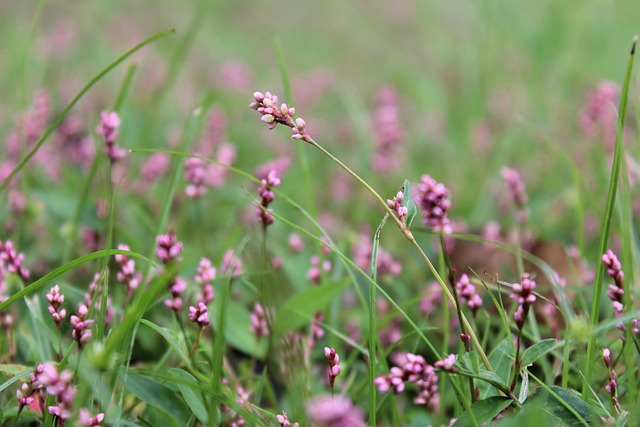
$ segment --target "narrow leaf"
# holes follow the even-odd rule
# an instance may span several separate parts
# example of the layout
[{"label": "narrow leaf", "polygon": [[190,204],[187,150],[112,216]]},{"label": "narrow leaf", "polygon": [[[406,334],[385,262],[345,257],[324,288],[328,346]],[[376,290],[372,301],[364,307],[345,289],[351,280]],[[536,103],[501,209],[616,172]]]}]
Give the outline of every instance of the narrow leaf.
[{"label": "narrow leaf", "polygon": [[502,396],[493,396],[493,397],[475,402],[471,407],[476,423],[474,423],[472,418],[469,413],[465,412],[458,419],[454,425],[456,427],[460,427],[473,426],[479,423],[488,422],[494,418],[510,405],[513,401],[512,399]]},{"label": "narrow leaf", "polygon": [[179,343],[174,333],[168,329],[161,327],[154,323],[146,319],[141,319],[140,323],[141,323],[149,327],[155,331],[164,338],[171,347],[176,353],[179,357],[187,366],[191,366],[191,361],[187,355],[183,347]]},{"label": "narrow leaf", "polygon": [[592,408],[585,402],[568,390],[557,386],[546,387],[542,386],[537,389],[535,393],[524,402],[523,409],[533,407],[543,411],[552,417],[559,425],[572,427],[588,425],[592,423],[598,424],[599,420]]},{"label": "narrow leaf", "polygon": [[554,349],[558,346],[557,340],[551,338],[538,342],[525,350],[522,355],[521,364],[524,368],[532,364],[541,357]]},{"label": "narrow leaf", "polygon": [[126,388],[140,400],[168,415],[167,421],[172,421],[172,425],[183,426],[188,425],[189,413],[188,409],[181,400],[176,398],[175,392],[157,380],[135,373],[129,373],[126,382]]},{"label": "narrow leaf", "polygon": [[197,387],[199,384],[195,377],[182,369],[172,368],[168,371],[177,379],[176,385],[193,414],[200,421],[205,424],[208,422],[208,413],[204,401],[200,392]]},{"label": "narrow leaf", "polygon": [[401,205],[407,207],[408,211],[406,222],[407,227],[411,227],[410,226],[417,213],[417,208],[414,199],[412,195],[411,185],[409,180],[405,179],[404,186],[404,199]]}]

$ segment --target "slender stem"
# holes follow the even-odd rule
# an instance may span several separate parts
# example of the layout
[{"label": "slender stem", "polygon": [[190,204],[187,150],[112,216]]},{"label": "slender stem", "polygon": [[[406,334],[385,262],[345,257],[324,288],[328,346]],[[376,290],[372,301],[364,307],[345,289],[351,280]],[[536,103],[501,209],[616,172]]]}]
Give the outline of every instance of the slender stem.
[{"label": "slender stem", "polygon": [[[384,208],[389,215],[394,221],[403,234],[415,248],[433,275],[440,285],[444,294],[453,305],[458,308],[454,297],[430,260],[418,243],[411,232],[404,223],[399,220],[390,207],[388,207],[385,200],[365,181],[353,171],[319,144],[311,138],[304,140],[311,144],[336,163],[348,173],[359,183],[368,190]],[[461,316],[462,322],[469,332],[470,337],[480,356],[487,370],[493,372],[491,365],[476,335],[463,313]]]},{"label": "slender stem", "polygon": [[514,366],[514,370],[512,382],[509,390],[513,393],[515,391],[515,387],[517,382],[517,378],[521,367],[520,351],[521,343],[521,330],[519,330],[517,335],[516,346],[516,352]]}]

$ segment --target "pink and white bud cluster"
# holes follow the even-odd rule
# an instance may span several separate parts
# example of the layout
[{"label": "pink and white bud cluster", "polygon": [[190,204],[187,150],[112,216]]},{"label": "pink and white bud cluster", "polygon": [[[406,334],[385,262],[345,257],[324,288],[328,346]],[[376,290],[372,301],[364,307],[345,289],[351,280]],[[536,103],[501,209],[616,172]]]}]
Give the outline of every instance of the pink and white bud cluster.
[{"label": "pink and white bud cluster", "polygon": [[126,151],[119,147],[115,142],[119,134],[119,129],[121,122],[118,113],[113,111],[111,112],[103,111],[101,114],[101,119],[96,131],[100,135],[102,136],[105,142],[105,151],[109,159],[114,162],[123,158],[126,156]]},{"label": "pink and white bud cluster", "polygon": [[200,261],[194,280],[198,284],[201,286],[202,293],[197,295],[197,301],[207,304],[213,301],[215,296],[213,286],[211,282],[216,278],[217,272],[216,268],[212,264],[211,260],[203,257]]},{"label": "pink and white bud cluster", "polygon": [[455,373],[456,369],[455,364],[457,360],[457,356],[454,354],[450,354],[442,360],[438,361],[434,363],[434,367],[450,373]]},{"label": "pink and white bud cluster", "polygon": [[183,305],[182,294],[187,288],[186,282],[180,277],[176,276],[173,280],[173,282],[169,289],[170,293],[172,297],[171,299],[168,298],[164,300],[165,305],[177,314],[181,311]]},{"label": "pink and white bud cluster", "polygon": [[620,89],[617,83],[607,81],[603,81],[587,93],[586,103],[580,117],[580,126],[582,133],[589,137],[599,136],[603,138],[607,148],[612,150],[615,143],[618,113],[617,108],[618,99],[620,95]]},{"label": "pink and white bud cluster", "polygon": [[197,306],[189,306],[189,319],[193,322],[198,324],[202,328],[210,323],[208,316],[207,307],[203,302],[199,302]]},{"label": "pink and white bud cluster", "polygon": [[162,263],[166,264],[173,260],[179,261],[183,246],[182,242],[177,241],[174,231],[170,231],[166,234],[157,236],[156,241],[157,246],[156,249],[156,255]]},{"label": "pink and white bud cluster", "polygon": [[71,410],[76,393],[76,388],[71,384],[73,377],[71,371],[67,370],[59,372],[57,367],[51,363],[38,366],[35,376],[35,382],[41,387],[45,387],[47,394],[57,397],[57,405],[48,407],[49,413],[63,420],[68,420],[71,414]]},{"label": "pink and white bud cluster", "polygon": [[311,258],[311,266],[307,273],[307,277],[311,282],[315,284],[319,284],[321,280],[323,272],[325,273],[331,271],[332,265],[330,261],[325,259],[321,261],[321,258],[317,255],[313,255]]},{"label": "pink and white bud cluster", "polygon": [[375,113],[374,121],[376,140],[376,148],[372,158],[372,167],[375,172],[389,172],[395,170],[399,165],[397,151],[405,133],[399,119],[400,115],[397,98],[397,94],[395,90],[389,87],[384,87],[378,92],[377,109]]},{"label": "pink and white bud cluster", "polygon": [[278,97],[267,91],[264,95],[260,92],[254,92],[254,101],[248,106],[261,114],[261,121],[268,124],[268,127],[271,131],[279,123],[292,128],[292,139],[309,141],[310,137],[306,132],[306,122],[301,118],[293,119],[295,112],[295,108],[291,107],[284,103],[278,106]]},{"label": "pink and white bud cluster", "polygon": [[311,349],[317,341],[318,342],[325,334],[325,330],[321,327],[321,323],[324,322],[324,316],[322,312],[319,311],[315,313],[313,321],[311,323],[311,334],[308,339],[308,344]]},{"label": "pink and white bud cluster", "polygon": [[92,417],[90,412],[85,408],[81,408],[78,415],[78,425],[82,427],[101,427],[105,419],[105,413],[99,413],[94,417]]},{"label": "pink and white bud cluster", "polygon": [[[607,267],[607,274],[614,280],[614,284],[610,284],[607,293],[607,295],[612,302],[615,317],[620,317],[624,314],[625,306],[623,301],[625,292],[623,287],[624,283],[624,273],[621,267],[621,263],[610,248],[601,258],[602,262]],[[638,320],[634,319],[632,322],[633,333],[638,334]],[[621,322],[617,324],[617,328],[622,331],[626,330],[626,325]],[[624,341],[625,337],[623,333],[620,338]]]},{"label": "pink and white bud cluster", "polygon": [[518,171],[514,169],[503,167],[501,170],[501,175],[507,185],[512,199],[516,207],[516,220],[521,223],[525,223],[528,218],[529,212],[527,204],[528,202],[528,198],[525,192],[525,185]]},{"label": "pink and white bud cluster", "polygon": [[231,248],[224,253],[220,271],[223,276],[230,275],[234,277],[240,276],[243,274],[242,261],[234,252]]},{"label": "pink and white bud cluster", "polygon": [[521,283],[513,284],[510,298],[514,300],[519,304],[514,314],[514,320],[521,331],[526,321],[526,320],[530,307],[537,299],[533,292],[536,287],[536,282],[530,279],[530,275],[526,273],[522,276]]},{"label": "pink and white bud cluster", "polygon": [[316,396],[309,401],[306,406],[306,412],[312,422],[311,425],[325,427],[365,427],[364,414],[360,408],[354,406],[350,399],[345,396],[338,395],[334,396]]},{"label": "pink and white bud cluster", "polygon": [[406,206],[402,206],[404,199],[404,194],[402,191],[398,191],[396,195],[393,200],[389,199],[386,200],[387,206],[393,210],[396,216],[401,222],[406,224],[406,217],[408,213],[408,209]]},{"label": "pink and white bud cluster", "polygon": [[276,417],[276,421],[280,424],[281,427],[299,427],[299,423],[298,422],[294,422],[293,424],[289,421],[287,413],[283,411],[281,415],[279,413]]},{"label": "pink and white bud cluster", "polygon": [[[369,271],[371,263],[372,251],[372,240],[370,231],[365,228],[360,233],[358,241],[351,246],[354,261],[356,265],[364,271]],[[398,277],[402,271],[402,266],[401,262],[397,260],[386,250],[379,245],[377,257],[377,270],[379,276],[389,275],[393,277]]]},{"label": "pink and white bud cluster", "polygon": [[90,328],[94,321],[95,320],[85,319],[88,314],[88,307],[84,304],[80,304],[78,307],[78,311],[77,316],[73,314],[70,318],[70,323],[72,327],[72,336],[78,343],[79,348],[82,349],[86,342],[91,338],[92,334]]},{"label": "pink and white bud cluster", "polygon": [[324,347],[324,353],[329,362],[329,381],[331,389],[333,389],[336,377],[341,373],[341,368],[339,364],[340,359],[337,353],[334,348]]},{"label": "pink and white bud cluster", "polygon": [[228,169],[221,165],[232,165],[236,157],[236,151],[235,146],[229,143],[222,143],[218,149],[216,155],[216,160],[219,164],[210,163],[200,158],[192,157],[185,159],[184,164],[185,167],[184,178],[189,182],[185,190],[188,197],[197,198],[204,196],[210,188],[220,187],[225,183],[228,173]]},{"label": "pink and white bud cluster", "polygon": [[449,198],[450,193],[444,184],[438,182],[430,176],[425,174],[421,176],[421,181],[417,184],[416,189],[415,202],[422,207],[423,219],[423,224],[430,228],[434,231],[446,234],[451,234],[453,230],[447,217],[447,213],[452,204]]},{"label": "pink and white bud cluster", "polygon": [[391,390],[396,394],[402,393],[405,389],[407,383],[417,384],[419,392],[416,398],[414,398],[414,403],[425,406],[432,411],[437,411],[439,407],[438,380],[434,367],[428,364],[422,356],[410,353],[404,353],[399,358],[399,366],[392,367],[388,375],[378,376],[374,382],[380,392],[385,393]]},{"label": "pink and white bud cluster", "polygon": [[475,286],[471,283],[467,274],[463,274],[458,282],[456,282],[455,287],[461,302],[465,303],[469,309],[471,309],[473,316],[475,316],[478,310],[482,305],[482,300],[477,293]]},{"label": "pink and white bud cluster", "polygon": [[62,322],[66,316],[66,310],[60,308],[64,302],[64,295],[60,293],[59,285],[54,285],[46,295],[46,298],[49,303],[48,311],[49,311],[54,321],[60,329]]},{"label": "pink and white bud cluster", "polygon": [[[131,297],[134,291],[138,288],[142,278],[142,274],[140,272],[136,272],[135,267],[135,261],[124,254],[115,254],[115,260],[119,266],[119,270],[116,274],[116,279],[124,286],[127,291],[127,295]],[[119,244],[117,248],[124,251],[130,251],[129,245]]]},{"label": "pink and white bud cluster", "polygon": [[256,302],[254,305],[254,309],[250,315],[250,322],[251,320],[250,330],[255,336],[258,340],[262,337],[269,335],[269,331],[267,319],[267,314],[265,310],[261,304]]},{"label": "pink and white bud cluster", "polygon": [[16,274],[24,281],[28,280],[30,276],[30,272],[27,268],[23,266],[24,254],[16,251],[11,240],[8,240],[3,243],[0,239],[0,281],[4,278],[6,272]]},{"label": "pink and white bud cluster", "polygon": [[39,390],[42,386],[37,382],[37,376],[44,372],[44,365],[40,364],[36,368],[34,372],[30,373],[29,378],[29,382],[22,383],[21,387],[16,392],[16,396],[19,401],[19,409],[20,411],[26,406],[30,406],[40,397]]},{"label": "pink and white bud cluster", "polygon": [[258,188],[258,194],[261,200],[256,202],[256,207],[255,211],[259,221],[265,229],[275,221],[275,219],[268,209],[268,207],[274,199],[274,195],[272,188],[279,186],[281,181],[276,175],[276,171],[272,170],[267,177],[261,180],[261,184]]}]

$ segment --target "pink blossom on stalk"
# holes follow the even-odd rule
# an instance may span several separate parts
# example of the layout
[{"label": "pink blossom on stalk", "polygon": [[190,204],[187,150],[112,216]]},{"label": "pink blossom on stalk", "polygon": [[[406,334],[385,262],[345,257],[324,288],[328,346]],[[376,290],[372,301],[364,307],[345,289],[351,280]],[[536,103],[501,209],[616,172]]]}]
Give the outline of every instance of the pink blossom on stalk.
[{"label": "pink blossom on stalk", "polygon": [[296,110],[284,103],[278,106],[278,97],[267,91],[264,95],[260,92],[254,92],[254,101],[248,106],[261,114],[261,121],[267,124],[270,130],[274,129],[278,123],[285,125],[292,128],[292,139],[296,139],[303,140],[308,142],[311,138],[306,132],[306,122],[301,118],[293,119]]},{"label": "pink blossom on stalk", "polygon": [[105,151],[109,159],[114,162],[123,158],[126,156],[126,151],[119,147],[115,142],[119,134],[120,118],[116,112],[109,112],[105,111],[101,113],[101,120],[96,132],[103,137],[105,142]]},{"label": "pink blossom on stalk", "polygon": [[189,318],[192,322],[197,323],[200,327],[204,327],[210,323],[208,318],[207,307],[203,302],[199,302],[197,306],[190,306],[189,311]]},{"label": "pink blossom on stalk", "polygon": [[23,266],[24,254],[16,251],[11,240],[8,240],[3,243],[0,239],[0,271],[5,271],[16,274],[24,281],[28,280],[30,276],[30,272],[27,268]]},{"label": "pink blossom on stalk", "polygon": [[72,337],[77,341],[79,349],[82,349],[86,343],[91,337],[92,335],[90,327],[94,322],[94,320],[86,319],[88,312],[88,307],[84,304],[80,304],[78,308],[78,314],[70,316],[70,323],[73,329],[72,332]]},{"label": "pink blossom on stalk", "polygon": [[516,219],[521,223],[525,222],[528,219],[529,211],[527,206],[528,198],[525,192],[525,185],[518,171],[514,169],[503,167],[501,170],[501,175],[507,185],[508,188],[517,210],[516,215]]},{"label": "pink blossom on stalk", "polygon": [[280,424],[281,427],[299,427],[299,423],[295,421],[292,425],[290,421],[289,421],[287,413],[283,411],[282,414],[278,414],[276,417],[276,421]]},{"label": "pink blossom on stalk", "polygon": [[[621,267],[621,263],[610,248],[601,258],[603,264],[606,266],[608,275],[614,280],[614,284],[610,284],[607,293],[607,295],[612,302],[615,317],[621,317],[624,313],[625,308],[624,301],[624,273]],[[616,325],[619,330],[624,331],[627,327],[621,322]],[[637,334],[637,319],[633,324],[633,332]],[[624,341],[624,334],[620,337]]]},{"label": "pink blossom on stalk", "polygon": [[21,387],[16,392],[16,396],[19,401],[19,412],[26,406],[30,406],[40,397],[39,393],[39,389],[41,386],[37,381],[37,376],[44,372],[44,365],[40,364],[36,367],[34,372],[30,373],[29,378],[29,382],[22,383]]},{"label": "pink blossom on stalk", "polygon": [[209,259],[203,257],[201,259],[194,279],[197,284],[200,284],[202,293],[197,296],[198,301],[207,304],[214,300],[214,289],[211,283],[216,277],[217,271]]},{"label": "pink blossom on stalk", "polygon": [[296,253],[302,252],[303,249],[304,251],[304,243],[301,236],[297,233],[294,233],[290,234],[288,239],[289,247],[291,252]]},{"label": "pink blossom on stalk", "polygon": [[257,337],[255,338],[259,340],[261,337],[269,335],[269,330],[267,320],[267,315],[264,309],[261,304],[255,302],[254,309],[250,315],[251,324],[250,327],[250,331]]},{"label": "pink blossom on stalk", "polygon": [[455,372],[455,364],[457,360],[457,356],[454,354],[450,354],[442,360],[435,362],[434,367],[448,372],[453,373]]},{"label": "pink blossom on stalk", "polygon": [[616,137],[618,112],[617,107],[618,99],[620,95],[620,88],[616,83],[608,81],[602,81],[594,88],[588,92],[585,106],[581,113],[580,120],[580,127],[584,135],[591,137],[599,135],[604,139],[607,148],[612,150],[614,146]]},{"label": "pink blossom on stalk", "polygon": [[[124,254],[115,254],[115,260],[119,266],[119,270],[116,274],[116,279],[124,286],[127,291],[127,295],[130,297],[139,286],[142,276],[141,272],[136,272],[135,267],[135,261]],[[119,244],[117,248],[124,251],[130,251],[129,245]]]},{"label": "pink blossom on stalk", "polygon": [[91,415],[89,411],[85,408],[81,408],[78,415],[78,424],[82,427],[101,427],[102,423],[105,418],[105,413],[100,413],[93,417]]},{"label": "pink blossom on stalk", "polygon": [[180,256],[182,251],[182,242],[177,241],[174,231],[170,231],[166,234],[157,236],[156,241],[157,246],[156,251],[156,255],[161,262],[165,264],[169,263],[172,260],[180,260]]},{"label": "pink blossom on stalk", "polygon": [[173,279],[173,284],[171,285],[169,290],[173,299],[165,299],[164,304],[176,313],[180,312],[183,305],[183,301],[181,297],[182,293],[186,290],[187,286],[185,281],[177,276]]},{"label": "pink blossom on stalk", "polygon": [[242,262],[240,258],[236,256],[233,250],[230,249],[225,252],[220,269],[220,271],[223,276],[230,275],[234,277],[243,275]]},{"label": "pink blossom on stalk", "polygon": [[428,175],[422,175],[420,183],[417,184],[416,189],[415,202],[422,207],[423,219],[423,223],[434,231],[446,234],[451,234],[452,230],[449,219],[447,217],[447,213],[452,204],[449,198],[450,193],[444,184],[438,182]]},{"label": "pink blossom on stalk", "polygon": [[188,197],[195,198],[202,197],[207,191],[208,163],[199,158],[193,157],[185,159],[184,164],[184,177],[189,183],[187,186],[185,191]]},{"label": "pink blossom on stalk", "polygon": [[404,199],[404,194],[402,191],[398,191],[396,195],[393,200],[389,199],[386,200],[387,206],[391,208],[394,212],[396,216],[402,223],[406,223],[406,217],[408,214],[408,209],[406,206],[402,206]]},{"label": "pink blossom on stalk", "polygon": [[[94,298],[92,297],[96,294],[99,294],[95,301],[94,308],[98,313],[101,309],[102,293],[102,278],[100,274],[96,273],[92,281],[89,285],[88,290],[89,292],[85,293],[84,298],[85,304],[88,308],[90,306]],[[114,310],[112,306],[111,297],[107,295],[107,302],[105,314],[105,325],[109,325],[114,314]]]},{"label": "pink blossom on stalk", "polygon": [[400,123],[397,96],[395,90],[389,87],[384,87],[378,93],[377,109],[374,120],[376,139],[376,148],[372,160],[372,167],[375,172],[389,172],[395,170],[400,163],[398,158],[397,151],[400,143],[404,136],[404,130]]},{"label": "pink blossom on stalk", "polygon": [[48,311],[49,311],[56,325],[60,328],[63,320],[66,316],[66,309],[60,309],[64,301],[64,295],[60,293],[59,285],[54,285],[46,295],[46,298],[49,303]]},{"label": "pink blossom on stalk", "polygon": [[458,296],[461,300],[461,302],[465,303],[471,310],[474,316],[476,315],[477,311],[482,305],[482,300],[477,293],[475,286],[471,283],[467,274],[463,274],[458,282],[456,282],[455,286]]},{"label": "pink blossom on stalk", "polygon": [[[358,267],[365,271],[369,271],[371,262],[372,252],[372,240],[370,231],[366,228],[363,228],[360,233],[358,241],[351,246],[351,250],[353,255],[354,261]],[[394,259],[392,255],[380,246],[378,248],[377,267],[379,276],[389,275],[393,277],[398,277],[402,271],[402,265],[399,260]]]},{"label": "pink blossom on stalk", "polygon": [[57,367],[51,363],[45,363],[39,372],[36,372],[35,381],[40,387],[45,387],[48,394],[57,398],[57,405],[49,406],[48,410],[50,414],[54,415],[63,420],[68,420],[71,414],[71,410],[76,393],[76,389],[71,383],[73,376],[70,370],[65,370],[59,372]]},{"label": "pink blossom on stalk", "polygon": [[258,187],[258,194],[261,198],[259,202],[256,202],[256,213],[258,220],[263,226],[264,229],[275,221],[275,219],[271,214],[268,207],[274,199],[274,193],[271,189],[280,185],[280,180],[276,175],[276,171],[272,170],[267,177],[262,179],[260,187]]},{"label": "pink blossom on stalk", "polygon": [[319,284],[322,277],[322,273],[330,271],[332,266],[331,262],[328,260],[321,260],[318,255],[313,255],[311,258],[311,266],[307,273],[307,277],[311,282],[315,284]]},{"label": "pink blossom on stalk", "polygon": [[273,160],[265,163],[257,167],[255,171],[255,175],[258,179],[262,180],[267,178],[270,172],[274,171],[278,177],[282,177],[288,169],[291,161],[288,156],[283,156]]},{"label": "pink blossom on stalk", "polygon": [[374,382],[380,392],[384,393],[393,389],[394,393],[398,394],[404,391],[406,383],[417,384],[419,392],[413,403],[425,406],[432,411],[437,411],[439,406],[438,379],[434,367],[428,364],[422,356],[410,353],[404,353],[398,357],[396,363],[401,366],[391,367],[389,375],[382,375],[377,377]]},{"label": "pink blossom on stalk", "polygon": [[611,351],[607,348],[603,348],[603,356],[604,362],[606,367],[609,372],[609,383],[605,386],[605,390],[610,394],[610,398],[613,405],[618,413],[622,411],[618,400],[617,385],[617,374],[611,362]]},{"label": "pink blossom on stalk", "polygon": [[511,299],[515,300],[518,304],[518,306],[513,316],[519,329],[522,330],[526,320],[530,307],[537,299],[533,292],[536,287],[536,282],[530,279],[530,275],[526,273],[522,276],[521,283],[513,284],[512,289]]},{"label": "pink blossom on stalk", "polygon": [[340,357],[337,353],[334,348],[324,347],[324,353],[327,358],[329,362],[329,379],[331,390],[334,387],[335,379],[341,372],[341,368],[339,364]]},{"label": "pink blossom on stalk", "polygon": [[155,181],[165,174],[168,170],[170,165],[170,158],[168,154],[162,152],[158,152],[150,155],[142,166],[140,171],[141,175],[145,180],[150,182]]},{"label": "pink blossom on stalk", "polygon": [[366,425],[364,419],[364,414],[361,409],[354,406],[348,397],[336,395],[337,396],[317,396],[311,399],[306,406],[306,411],[315,426],[326,427],[363,427]]}]

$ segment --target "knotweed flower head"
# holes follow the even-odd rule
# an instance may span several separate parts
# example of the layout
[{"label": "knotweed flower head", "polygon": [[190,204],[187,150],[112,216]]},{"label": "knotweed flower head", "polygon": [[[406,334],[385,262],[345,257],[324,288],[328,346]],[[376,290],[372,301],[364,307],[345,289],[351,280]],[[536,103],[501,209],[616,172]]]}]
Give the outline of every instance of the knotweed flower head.
[{"label": "knotweed flower head", "polygon": [[54,321],[60,329],[62,322],[66,316],[66,310],[60,308],[64,302],[64,295],[60,293],[59,285],[54,285],[46,295],[46,298],[49,303],[48,311],[49,311]]},{"label": "knotweed flower head", "polygon": [[299,423],[295,421],[292,425],[290,421],[289,421],[287,413],[283,411],[282,414],[278,414],[276,417],[276,421],[280,424],[281,427],[299,427]]},{"label": "knotweed flower head", "polygon": [[341,368],[339,364],[340,357],[337,353],[334,348],[324,347],[324,353],[329,362],[329,381],[331,389],[333,389],[336,377],[341,373]]},{"label": "knotweed flower head", "polygon": [[77,316],[73,314],[70,318],[70,323],[73,329],[72,332],[72,337],[77,341],[79,349],[82,349],[86,343],[91,337],[92,335],[90,327],[94,322],[94,320],[86,319],[88,312],[88,307],[84,304],[79,304]]},{"label": "knotweed flower head", "polygon": [[62,420],[67,420],[70,416],[72,407],[76,393],[76,389],[71,383],[74,375],[68,370],[64,370],[59,372],[57,367],[51,363],[42,364],[42,369],[38,369],[35,376],[35,383],[41,387],[45,387],[48,394],[57,398],[57,405],[47,407],[49,413],[56,416]]},{"label": "knotweed flower head", "polygon": [[584,135],[591,137],[599,135],[603,138],[608,149],[613,149],[615,142],[618,112],[617,109],[618,99],[620,95],[620,89],[617,83],[606,81],[602,81],[587,93],[586,102],[580,117],[580,128]]},{"label": "knotweed flower head", "polygon": [[435,362],[434,367],[448,372],[453,373],[455,372],[455,364],[457,360],[457,356],[455,354],[451,354],[442,360]]},{"label": "knotweed flower head", "polygon": [[393,200],[389,199],[386,200],[387,206],[390,207],[401,222],[406,224],[406,218],[408,214],[408,209],[406,206],[402,206],[404,199],[404,194],[402,191],[398,191],[396,195]]},{"label": "knotweed flower head", "polygon": [[105,111],[101,113],[101,118],[100,123],[97,128],[97,133],[102,136],[105,142],[105,151],[109,159],[114,162],[123,158],[126,156],[126,151],[120,148],[115,142],[119,134],[119,128],[121,123],[119,115],[115,111],[109,112]]},{"label": "knotweed flower head", "polygon": [[422,207],[423,219],[423,224],[430,228],[436,232],[441,232],[445,234],[451,234],[453,230],[447,217],[447,213],[452,204],[449,198],[450,193],[444,184],[438,182],[429,175],[422,175],[420,183],[416,187],[415,202]]},{"label": "knotweed flower head", "polygon": [[254,92],[254,102],[250,103],[249,107],[257,111],[261,114],[261,121],[268,124],[270,130],[274,129],[278,123],[292,128],[292,139],[296,139],[309,141],[311,137],[306,132],[306,122],[301,118],[293,119],[295,112],[295,108],[291,107],[284,103],[278,105],[278,97],[268,92],[264,94],[260,92]]},{"label": "knotweed flower head", "polygon": [[[371,263],[372,251],[372,239],[370,230],[366,227],[361,230],[358,240],[351,246],[354,261],[356,265],[365,271],[369,271]],[[402,265],[400,261],[394,258],[390,253],[379,245],[377,257],[377,270],[379,276],[389,275],[393,277],[398,277],[402,271]]]},{"label": "knotweed flower head", "polygon": [[263,306],[259,303],[255,303],[254,309],[250,315],[250,322],[251,320],[250,330],[258,340],[259,339],[264,336],[269,336],[269,331],[267,319],[267,314]]},{"label": "knotweed flower head", "polygon": [[93,417],[92,417],[90,412],[85,408],[81,408],[78,415],[78,425],[82,427],[101,427],[103,422],[105,419],[105,413],[100,413]]},{"label": "knotweed flower head", "polygon": [[217,271],[209,259],[203,257],[200,261],[196,274],[194,278],[195,282],[201,286],[202,293],[197,296],[198,301],[207,304],[214,300],[214,289],[211,283],[216,277]]},{"label": "knotweed flower head", "polygon": [[[621,264],[617,257],[610,248],[601,258],[603,264],[606,266],[608,275],[614,280],[614,284],[610,284],[607,293],[607,295],[612,302],[615,317],[621,317],[624,313],[625,308],[624,301],[624,273],[622,269]],[[627,328],[624,323],[621,322],[616,325],[618,329],[623,331]],[[633,324],[634,333],[637,333],[637,319]],[[620,339],[625,340],[625,338],[623,334]]]},{"label": "knotweed flower head", "polygon": [[197,306],[189,306],[189,319],[193,322],[198,324],[202,328],[210,323],[208,316],[207,310],[207,306],[203,303],[199,302]]},{"label": "knotweed flower head", "polygon": [[187,288],[186,282],[180,277],[176,276],[173,280],[173,282],[169,290],[173,299],[165,299],[164,304],[176,313],[180,312],[183,305],[182,294]]},{"label": "knotweed flower head", "polygon": [[456,291],[461,301],[466,304],[469,309],[471,309],[474,317],[478,310],[482,305],[482,300],[477,293],[475,286],[471,283],[467,274],[463,274],[460,279],[455,285]]},{"label": "knotweed flower head", "polygon": [[307,273],[307,278],[314,284],[319,284],[322,278],[322,274],[330,271],[332,267],[331,261],[327,260],[323,260],[317,255],[313,255],[311,258],[311,266]]},{"label": "knotweed flower head", "polygon": [[157,236],[156,241],[157,246],[156,249],[156,255],[161,262],[165,264],[169,263],[172,260],[180,260],[180,256],[182,251],[182,242],[177,241],[174,231],[170,231],[166,234]]},{"label": "knotweed flower head", "polygon": [[372,167],[375,172],[389,172],[395,170],[401,162],[397,152],[401,141],[404,137],[404,129],[401,124],[396,91],[389,87],[384,87],[378,92],[377,107],[375,114],[374,121],[376,141],[376,147],[372,159]]},{"label": "knotweed flower head", "polygon": [[258,220],[263,226],[264,229],[274,222],[275,219],[268,209],[268,207],[274,199],[274,195],[272,188],[279,186],[281,181],[277,176],[275,170],[272,170],[267,177],[261,180],[261,184],[258,188],[258,194],[261,200],[256,202],[256,213]]},{"label": "knotweed flower head", "polygon": [[529,212],[527,207],[528,199],[525,190],[525,186],[520,174],[517,170],[505,167],[501,168],[501,175],[507,185],[516,208],[516,218],[518,222],[523,223],[528,219]]},{"label": "knotweed flower head", "polygon": [[28,280],[30,276],[30,272],[27,268],[23,266],[24,254],[16,251],[11,240],[8,240],[4,242],[0,241],[0,272],[5,271],[16,274],[24,281]]},{"label": "knotweed flower head", "polygon": [[243,275],[242,260],[236,255],[232,249],[230,249],[225,252],[220,269],[220,271],[223,276],[230,275],[234,277]]},{"label": "knotweed flower head", "polygon": [[[127,291],[127,295],[130,297],[139,286],[143,274],[135,271],[135,261],[124,254],[115,254],[115,260],[119,266],[119,270],[116,274],[116,279],[124,286]],[[119,244],[117,248],[120,250],[130,251],[129,245]]]},{"label": "knotweed flower head", "polygon": [[521,331],[526,321],[530,306],[536,301],[536,297],[533,292],[536,287],[536,282],[530,279],[530,275],[526,273],[522,276],[521,283],[517,283],[512,286],[512,293],[510,297],[518,303],[518,307],[514,313],[514,320]]},{"label": "knotweed flower head", "polygon": [[364,419],[364,414],[361,409],[354,406],[348,397],[336,395],[337,396],[317,396],[311,399],[306,406],[306,411],[314,426],[325,427],[363,427],[366,425]]}]

